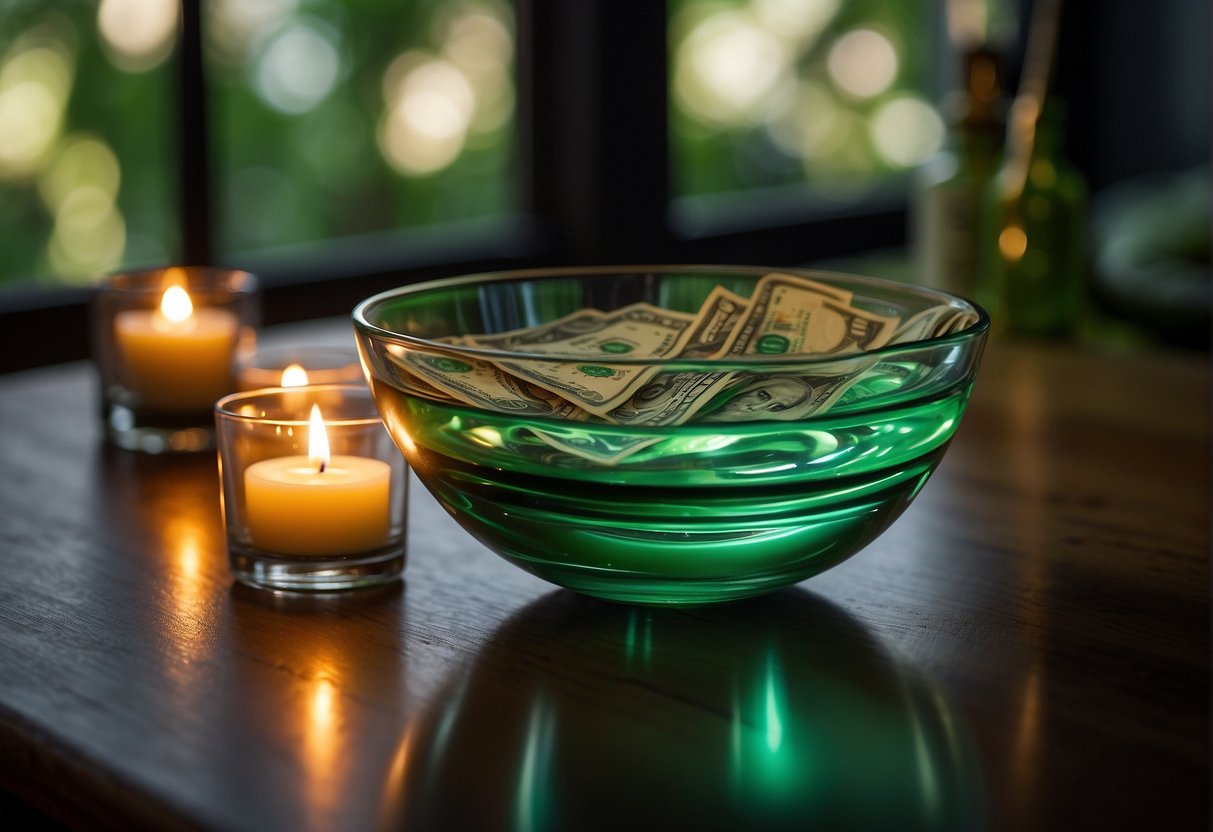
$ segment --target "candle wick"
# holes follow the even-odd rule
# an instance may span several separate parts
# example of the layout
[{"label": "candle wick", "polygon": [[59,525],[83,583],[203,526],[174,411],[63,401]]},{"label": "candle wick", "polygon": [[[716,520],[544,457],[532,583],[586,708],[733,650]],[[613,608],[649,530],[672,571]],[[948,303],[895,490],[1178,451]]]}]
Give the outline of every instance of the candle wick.
[{"label": "candle wick", "polygon": [[322,460],[319,464],[319,473],[324,473],[326,469],[327,463]]}]

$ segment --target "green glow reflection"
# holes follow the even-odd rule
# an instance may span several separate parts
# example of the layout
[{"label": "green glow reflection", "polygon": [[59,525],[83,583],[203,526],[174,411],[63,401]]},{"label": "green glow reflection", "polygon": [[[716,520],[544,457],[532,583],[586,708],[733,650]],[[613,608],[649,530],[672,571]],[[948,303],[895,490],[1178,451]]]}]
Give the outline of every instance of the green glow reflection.
[{"label": "green glow reflection", "polygon": [[519,778],[513,828],[519,832],[534,832],[550,828],[551,808],[549,801],[548,785],[552,778],[552,763],[555,741],[555,713],[542,697],[537,697],[533,702],[527,722],[522,758],[519,765]]},{"label": "green glow reflection", "polygon": [[734,697],[730,777],[730,800],[736,804],[760,803],[768,810],[777,806],[791,812],[818,780],[820,762],[814,756],[816,745],[810,738],[811,730],[794,705],[811,707],[811,703],[793,702],[790,697],[778,644],[769,643],[764,650],[763,670],[751,680],[743,680]]},{"label": "green glow reflection", "polygon": [[978,764],[960,723],[939,691],[890,653],[845,613],[798,587],[747,603],[693,610],[641,609],[604,603],[569,592],[555,592],[521,611],[495,634],[468,669],[420,722],[400,789],[401,826],[411,829],[713,829],[982,830],[986,825]]},{"label": "green glow reflection", "polygon": [[781,715],[781,709],[786,709],[786,696],[779,676],[778,655],[771,652],[768,656],[768,672],[766,682],[766,707],[767,741],[768,748],[773,754],[778,751],[782,743],[783,735],[783,719]]},{"label": "green glow reflection", "polygon": [[627,620],[625,638],[624,642],[626,659],[629,667],[648,668],[652,662],[653,643],[652,638],[652,616],[649,611],[632,608],[627,611]]}]

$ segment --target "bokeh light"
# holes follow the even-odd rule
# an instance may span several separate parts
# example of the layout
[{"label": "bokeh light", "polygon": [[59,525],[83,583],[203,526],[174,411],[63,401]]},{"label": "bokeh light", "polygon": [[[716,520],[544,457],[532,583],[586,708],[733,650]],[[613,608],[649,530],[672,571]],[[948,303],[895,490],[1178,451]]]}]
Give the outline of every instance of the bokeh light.
[{"label": "bokeh light", "polygon": [[941,147],[943,126],[934,106],[923,96],[922,57],[913,53],[928,36],[916,3],[891,7],[872,0],[676,0],[670,27],[672,125],[678,193],[688,195],[798,183],[832,199],[853,199],[882,181],[922,162]]},{"label": "bokeh light", "polygon": [[101,0],[97,14],[97,28],[107,55],[116,67],[129,72],[142,72],[153,68],[165,60],[172,52],[179,21],[179,5],[177,0]]},{"label": "bokeh light", "polygon": [[71,90],[75,67],[71,52],[59,41],[31,32],[16,41],[4,57],[0,71],[0,179],[21,180],[34,175],[51,155],[62,128],[64,113]]},{"label": "bokeh light", "polygon": [[311,110],[331,93],[338,79],[340,64],[337,32],[318,20],[300,19],[292,22],[273,35],[266,44],[257,61],[253,86],[260,98],[273,109],[286,114],[299,114]]},{"label": "bokeh light", "polygon": [[858,98],[868,98],[878,95],[888,89],[896,78],[899,66],[897,51],[888,37],[872,29],[860,28],[843,34],[831,46],[827,60],[828,70],[833,81],[842,90]]},{"label": "bokeh light", "polygon": [[63,278],[75,282],[85,282],[120,265],[125,245],[125,222],[116,209],[113,197],[99,186],[86,185],[70,190],[54,214],[54,225],[47,249],[48,260],[56,273]]},{"label": "bokeh light", "polygon": [[753,0],[752,6],[757,17],[769,31],[798,44],[799,51],[803,52],[812,47],[820,34],[840,10],[841,0]]},{"label": "bokeh light", "polygon": [[882,158],[894,167],[909,168],[925,162],[941,148],[945,134],[945,127],[935,108],[918,96],[904,94],[882,104],[873,115],[871,123],[872,144]]},{"label": "bokeh light", "polygon": [[426,175],[441,170],[451,164],[463,148],[475,108],[475,94],[470,82],[460,69],[445,59],[419,52],[409,52],[397,58],[389,67],[384,78],[385,113],[379,131],[380,148],[386,160],[398,171],[407,175]]},{"label": "bokeh light", "polygon": [[296,14],[300,5],[300,0],[209,0],[203,5],[207,49],[211,59],[228,66],[241,66],[254,52],[257,45],[265,41],[288,20]]},{"label": "bokeh light", "polygon": [[514,52],[512,35],[504,19],[505,9],[496,9],[491,12],[482,7],[466,4],[457,4],[441,28],[442,57],[461,72],[469,82],[474,92],[474,107],[469,127],[472,133],[490,133],[503,127],[514,113],[514,101],[511,70]]},{"label": "bokeh light", "polygon": [[674,65],[673,92],[679,104],[698,119],[709,124],[732,126],[758,122],[772,93],[784,82],[790,79],[791,53],[787,43],[766,27],[752,14],[743,10],[730,10],[711,15],[696,23],[678,47]]},{"label": "bokeh light", "polygon": [[83,133],[69,136],[63,142],[56,157],[46,167],[38,179],[38,191],[47,210],[52,214],[58,211],[73,191],[81,187],[93,187],[108,195],[111,201],[117,198],[121,177],[121,169],[117,158],[109,146],[96,135]]},{"label": "bokeh light", "polygon": [[825,173],[832,174],[851,174],[867,172],[871,169],[866,120],[856,112],[837,106],[810,119],[802,137],[800,148],[806,171],[809,175]]}]

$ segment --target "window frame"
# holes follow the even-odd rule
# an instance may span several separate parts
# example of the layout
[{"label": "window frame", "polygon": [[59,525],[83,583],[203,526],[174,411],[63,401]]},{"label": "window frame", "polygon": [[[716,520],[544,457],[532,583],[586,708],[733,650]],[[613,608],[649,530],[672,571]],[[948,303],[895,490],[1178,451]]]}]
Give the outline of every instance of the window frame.
[{"label": "window frame", "polygon": [[[881,192],[848,208],[820,205],[793,191],[673,199],[670,182],[667,4],[602,0],[515,0],[519,213],[493,219],[381,233],[259,253],[230,263],[214,258],[213,196],[202,44],[201,0],[181,0],[180,43],[174,54],[177,95],[178,202],[183,263],[239,266],[261,278],[264,325],[343,315],[369,294],[407,283],[461,273],[551,265],[646,263],[726,263],[788,266],[903,245],[906,240],[907,194]],[[0,296],[0,373],[89,357],[89,311],[92,289],[29,286],[6,288]]]}]

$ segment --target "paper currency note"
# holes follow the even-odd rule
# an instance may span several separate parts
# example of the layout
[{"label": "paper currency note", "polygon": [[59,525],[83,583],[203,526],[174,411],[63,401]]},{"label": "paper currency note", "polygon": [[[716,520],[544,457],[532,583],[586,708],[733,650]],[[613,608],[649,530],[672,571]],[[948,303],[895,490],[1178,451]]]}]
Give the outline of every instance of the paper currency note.
[{"label": "paper currency note", "polygon": [[437,400],[456,401],[461,401],[444,390],[435,386],[410,369],[405,360],[406,350],[403,346],[389,344],[385,348],[387,360],[385,370],[392,374],[400,386],[420,392],[429,398]]},{"label": "paper currency note", "polygon": [[655,357],[669,354],[688,337],[687,329],[696,320],[696,315],[668,310],[646,303],[637,303],[609,312],[593,309],[583,309],[546,324],[505,333],[468,336],[464,342],[481,347],[509,351],[569,356],[602,357],[618,356],[639,357]]},{"label": "paper currency note", "polygon": [[936,335],[951,334],[961,331],[976,323],[978,319],[978,315],[973,312],[964,311],[958,313],[935,333]]},{"label": "paper currency note", "polygon": [[592,309],[595,314],[582,316],[578,312],[546,326],[497,335],[475,336],[469,339],[474,345],[524,352],[576,357],[585,356],[585,361],[498,360],[494,363],[507,373],[545,389],[597,415],[604,416],[630,397],[631,393],[656,372],[658,368],[615,364],[609,360],[613,357],[652,359],[678,354],[691,334],[690,328],[696,319],[695,315],[665,310],[646,303],[637,303],[606,314]]},{"label": "paper currency note", "polygon": [[966,310],[958,310],[945,305],[939,305],[922,311],[912,316],[898,327],[889,341],[890,344],[903,344],[926,339],[958,331],[977,321],[976,315]]},{"label": "paper currency note", "polygon": [[800,419],[825,412],[845,394],[874,362],[852,363],[846,370],[825,368],[812,373],[761,374],[739,373],[732,378],[726,390],[714,396],[693,421],[714,423],[768,420],[786,421]]},{"label": "paper currency note", "polygon": [[490,410],[518,415],[551,417],[574,421],[585,421],[590,416],[574,404],[544,388],[528,384],[489,362],[437,352],[423,352],[412,348],[395,359],[409,372],[460,401]]},{"label": "paper currency note", "polygon": [[816,294],[833,299],[845,305],[851,305],[853,297],[852,292],[805,277],[776,272],[765,274],[760,280],[768,280],[772,281],[781,280],[791,281],[806,289],[810,289]]},{"label": "paper currency note", "polygon": [[823,355],[876,349],[889,341],[898,319],[864,311],[823,296],[815,285],[790,275],[774,274],[760,279],[749,302],[749,308],[734,329],[727,343],[715,356],[724,357],[758,354],[800,354]]},{"label": "paper currency note", "polygon": [[543,346],[552,345],[562,346],[582,336],[599,332],[604,326],[605,313],[598,309],[584,308],[547,323],[499,333],[467,335],[460,340],[465,344],[506,351],[524,349],[528,351],[542,351]]},{"label": "paper currency note", "polygon": [[734,373],[721,371],[713,372],[685,371],[658,373],[637,390],[627,401],[607,414],[607,418],[619,424],[652,426],[679,424],[687,422],[716,395],[727,388]]},{"label": "paper currency note", "polygon": [[685,344],[678,356],[682,358],[706,358],[720,351],[726,343],[731,333],[748,308],[748,301],[723,286],[716,286],[706,299],[697,314]]},{"label": "paper currency note", "polygon": [[[608,414],[608,418],[621,424],[640,425],[660,425],[681,424],[689,421],[718,395],[733,385],[736,373],[721,371],[676,371],[658,373],[637,390],[628,401]],[[750,301],[718,285],[704,302],[691,329],[691,335],[679,358],[709,357],[721,352],[749,308]],[[806,279],[780,273],[773,273],[763,277],[770,283],[781,282],[818,297],[849,304],[851,293]]]}]

